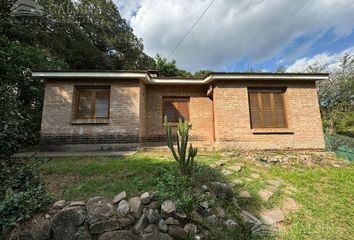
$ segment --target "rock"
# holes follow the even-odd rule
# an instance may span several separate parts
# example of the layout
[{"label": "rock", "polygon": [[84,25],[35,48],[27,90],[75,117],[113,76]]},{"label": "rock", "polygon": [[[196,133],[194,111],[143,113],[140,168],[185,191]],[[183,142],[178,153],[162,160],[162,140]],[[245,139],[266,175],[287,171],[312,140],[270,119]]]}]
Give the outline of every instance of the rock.
[{"label": "rock", "polygon": [[152,209],[148,209],[147,214],[146,212],[148,220],[150,224],[154,224],[158,222],[160,218],[159,217],[157,213]]},{"label": "rock", "polygon": [[168,230],[168,226],[166,222],[162,219],[159,221],[158,227],[161,232],[167,232]]},{"label": "rock", "polygon": [[217,221],[217,217],[214,213],[213,215],[211,215],[207,217],[207,221],[211,224],[215,224]]},{"label": "rock", "polygon": [[149,233],[153,232],[157,229],[155,225],[153,224],[151,224],[147,226],[143,231],[145,233]]},{"label": "rock", "polygon": [[31,236],[36,240],[46,240],[50,238],[50,234],[51,230],[50,220],[47,219],[33,227],[32,228],[30,232]]},{"label": "rock", "polygon": [[170,225],[169,227],[168,234],[174,239],[180,240],[184,240],[188,238],[188,234],[184,229],[177,225]]},{"label": "rock", "polygon": [[146,215],[147,214],[142,214],[138,220],[139,221],[136,221],[133,228],[135,233],[138,233],[144,229],[148,224],[148,219]]},{"label": "rock", "polygon": [[48,219],[52,217],[48,214],[45,214],[45,219]]},{"label": "rock", "polygon": [[201,188],[203,192],[204,192],[208,191],[208,187],[206,185],[202,185]]},{"label": "rock", "polygon": [[122,228],[126,227],[133,224],[135,222],[135,218],[134,217],[130,215],[126,215],[125,217],[119,218],[117,219],[119,227]]},{"label": "rock", "polygon": [[294,212],[298,211],[300,207],[298,205],[295,201],[295,200],[291,198],[287,198],[282,207],[282,211],[285,213]]},{"label": "rock", "polygon": [[115,196],[113,200],[113,204],[117,204],[118,203],[122,200],[126,199],[127,197],[126,191],[124,191]]},{"label": "rock", "polygon": [[178,220],[171,217],[170,217],[165,220],[165,221],[167,225],[180,225],[180,222]]},{"label": "rock", "polygon": [[71,203],[70,201],[69,207],[70,207],[85,206],[85,202],[83,201],[72,201]]},{"label": "rock", "polygon": [[251,198],[251,196],[249,192],[245,191],[241,191],[239,194],[239,197],[242,198]]},{"label": "rock", "polygon": [[195,224],[189,223],[185,225],[183,229],[190,235],[194,235],[197,234],[198,230],[197,226]]},{"label": "rock", "polygon": [[149,192],[146,192],[144,193],[140,196],[141,200],[142,203],[145,204],[149,204],[151,201],[151,196]]},{"label": "rock", "polygon": [[234,197],[232,200],[232,204],[233,204],[235,208],[240,210],[241,209],[238,203],[238,200]]},{"label": "rock", "polygon": [[223,218],[225,217],[225,211],[222,207],[218,206],[215,208],[215,212],[218,217]]},{"label": "rock", "polygon": [[163,202],[161,206],[161,213],[164,215],[168,215],[175,212],[176,210],[176,206],[174,202],[170,200],[167,200]]},{"label": "rock", "polygon": [[261,198],[263,201],[267,202],[269,199],[273,194],[274,193],[266,189],[263,189],[259,191],[258,194]]},{"label": "rock", "polygon": [[256,179],[260,178],[260,175],[256,173],[253,173],[249,176],[252,178]]},{"label": "rock", "polygon": [[281,185],[281,181],[279,180],[268,180],[267,183],[273,186],[278,187]]},{"label": "rock", "polygon": [[64,208],[66,205],[66,201],[64,200],[59,200],[57,201],[53,204],[52,209],[56,210],[60,210]]},{"label": "rock", "polygon": [[130,209],[130,213],[137,219],[141,216],[143,210],[143,206],[140,197],[132,197],[134,198],[130,198],[128,201]]},{"label": "rock", "polygon": [[157,201],[153,201],[148,204],[148,208],[155,209],[159,208],[158,207],[158,202]]},{"label": "rock", "polygon": [[240,214],[241,217],[245,223],[248,223],[252,225],[260,225],[263,223],[260,220],[250,213],[244,210],[242,210]]},{"label": "rock", "polygon": [[109,219],[114,213],[113,206],[110,202],[110,201],[103,197],[95,197],[88,200],[86,206],[87,211],[89,218],[89,223],[93,223],[99,221]]},{"label": "rock", "polygon": [[232,174],[233,172],[232,171],[228,169],[224,169],[223,171],[222,169],[222,173],[226,176],[228,176]]},{"label": "rock", "polygon": [[161,240],[173,240],[173,238],[169,235],[166,233],[158,232],[158,239]]},{"label": "rock", "polygon": [[127,215],[128,214],[130,209],[129,204],[126,200],[122,199],[119,203],[116,211],[119,217],[123,217]]},{"label": "rock", "polygon": [[34,239],[29,232],[20,232],[22,233],[17,233],[10,238],[10,240],[34,240]]},{"label": "rock", "polygon": [[231,187],[227,184],[225,183],[215,182],[211,182],[211,187],[214,193],[217,198],[223,198],[223,199],[231,197],[233,195],[233,191]]},{"label": "rock", "polygon": [[284,213],[282,212],[280,208],[275,208],[273,209],[264,211],[261,213],[261,217],[264,219],[267,219],[269,221],[274,221],[276,223],[284,221],[285,217],[284,218]]},{"label": "rock", "polygon": [[191,220],[195,222],[202,222],[203,220],[202,216],[197,212],[196,211],[192,211],[191,216]]},{"label": "rock", "polygon": [[233,220],[231,219],[227,219],[229,220],[225,221],[225,224],[228,229],[232,229],[236,228],[238,224]]},{"label": "rock", "polygon": [[113,231],[104,233],[98,237],[98,240],[130,240],[134,240],[134,237],[131,231],[125,230],[121,230],[117,231]]},{"label": "rock", "polygon": [[158,240],[158,234],[156,226],[152,224],[149,225],[143,230],[139,236],[139,239],[144,240]]},{"label": "rock", "polygon": [[[75,234],[73,240],[91,240],[92,238],[90,234],[86,228],[87,227],[81,226]],[[48,237],[47,239],[49,239]]]},{"label": "rock", "polygon": [[183,223],[186,222],[187,218],[187,215],[183,212],[176,212],[173,214],[174,218],[176,218],[178,220]]},{"label": "rock", "polygon": [[201,237],[197,235],[195,235],[194,238],[194,240],[201,240]]},{"label": "rock", "polygon": [[111,231],[118,229],[119,227],[118,221],[115,219],[110,219],[108,220],[104,220],[93,223],[89,225],[89,232],[92,234],[100,234],[104,232]]},{"label": "rock", "polygon": [[200,206],[205,209],[209,208],[209,202],[207,201],[202,201],[201,203],[200,201]]},{"label": "rock", "polygon": [[238,164],[228,167],[228,169],[234,172],[237,172],[241,171],[242,167],[241,165]]},{"label": "rock", "polygon": [[84,221],[86,217],[85,213],[83,209],[84,208],[67,208],[69,209],[64,209],[56,213],[51,222],[51,228],[52,232],[53,240],[70,239],[72,239],[79,227]]}]

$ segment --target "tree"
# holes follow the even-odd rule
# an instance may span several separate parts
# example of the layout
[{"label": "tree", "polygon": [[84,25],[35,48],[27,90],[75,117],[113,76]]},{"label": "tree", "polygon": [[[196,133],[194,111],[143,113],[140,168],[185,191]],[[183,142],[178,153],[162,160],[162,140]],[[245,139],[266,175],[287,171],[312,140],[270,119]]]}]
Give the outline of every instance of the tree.
[{"label": "tree", "polygon": [[194,77],[203,77],[209,73],[213,72],[210,70],[200,70],[194,73]]},{"label": "tree", "polygon": [[191,73],[184,70],[179,69],[176,65],[176,61],[175,60],[171,60],[169,61],[165,58],[162,57],[158,54],[157,53],[155,60],[156,65],[156,69],[158,70],[160,75],[166,77],[192,77],[192,75]]}]

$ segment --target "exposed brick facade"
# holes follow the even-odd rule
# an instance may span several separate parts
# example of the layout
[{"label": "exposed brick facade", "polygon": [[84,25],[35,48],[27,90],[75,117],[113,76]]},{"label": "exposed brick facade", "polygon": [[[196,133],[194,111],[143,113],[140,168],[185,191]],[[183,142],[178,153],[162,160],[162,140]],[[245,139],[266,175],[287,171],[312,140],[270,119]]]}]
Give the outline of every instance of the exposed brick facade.
[{"label": "exposed brick facade", "polygon": [[[316,88],[314,81],[276,81],[278,82],[247,80],[224,81],[218,80],[213,83],[213,93],[207,97],[207,92],[210,86],[206,85],[147,85],[139,80],[93,79],[89,80],[67,79],[51,79],[46,82],[41,134],[41,145],[70,144],[115,144],[138,143],[142,146],[151,142],[164,142],[164,134],[162,110],[162,97],[190,97],[190,123],[192,124],[191,135],[192,140],[213,144],[220,147],[225,147],[229,146],[250,149],[323,149],[324,145],[321,120],[319,110]],[[262,131],[251,130],[247,86],[281,86],[287,88],[285,95],[286,113],[288,121],[288,130],[270,129]],[[103,85],[111,87],[110,102],[110,117],[106,122],[94,123],[81,122],[74,119],[74,90],[76,85]]]}]

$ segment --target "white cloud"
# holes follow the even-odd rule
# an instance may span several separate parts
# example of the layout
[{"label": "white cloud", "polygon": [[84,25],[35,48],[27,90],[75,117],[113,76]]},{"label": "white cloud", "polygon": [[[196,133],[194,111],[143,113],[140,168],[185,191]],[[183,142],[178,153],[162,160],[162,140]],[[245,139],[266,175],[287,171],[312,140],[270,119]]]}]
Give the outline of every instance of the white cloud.
[{"label": "white cloud", "polygon": [[335,69],[338,65],[340,61],[341,58],[346,54],[354,54],[354,47],[351,47],[346,49],[339,53],[333,54],[328,53],[326,52],[315,55],[312,57],[305,57],[297,60],[291,65],[286,68],[287,72],[301,72],[305,71],[311,66],[318,65],[322,66],[326,65],[327,66],[327,70]]},{"label": "white cloud", "polygon": [[[348,36],[354,28],[354,1],[350,0],[286,0],[216,0],[172,57],[177,60],[178,66],[188,70],[208,69],[217,70],[223,70],[228,66],[244,58],[248,59],[253,63],[269,60],[282,50],[291,44],[294,39],[304,35],[313,35],[317,38],[321,35],[330,30],[339,38]],[[154,57],[157,53],[167,56],[194,22],[209,4],[211,0],[152,0],[126,1],[118,1],[118,6],[123,15],[128,17],[135,33],[144,39],[145,52]]]}]

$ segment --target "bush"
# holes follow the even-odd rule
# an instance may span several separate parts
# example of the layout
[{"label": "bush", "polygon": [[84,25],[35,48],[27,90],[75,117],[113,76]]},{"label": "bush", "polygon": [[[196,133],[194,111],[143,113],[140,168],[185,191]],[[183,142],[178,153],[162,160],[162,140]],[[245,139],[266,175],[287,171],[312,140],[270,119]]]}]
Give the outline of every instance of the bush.
[{"label": "bush", "polygon": [[176,204],[177,211],[191,212],[199,203],[205,199],[196,196],[196,194],[193,194],[193,189],[198,188],[200,189],[202,184],[204,184],[210,181],[222,181],[222,174],[216,170],[203,165],[195,165],[194,172],[192,176],[183,175],[179,174],[179,172],[176,166],[165,168],[157,168],[157,176],[154,180],[158,191],[156,196],[159,203],[161,203],[166,200],[173,200]]},{"label": "bush", "polygon": [[335,152],[337,156],[351,161],[354,161],[354,138],[352,138],[342,135],[335,134],[331,135],[327,134],[325,136],[326,150]]},{"label": "bush", "polygon": [[17,225],[16,224],[28,219],[43,208],[51,203],[52,199],[47,193],[42,182],[36,165],[27,162],[19,158],[10,158],[4,159],[0,162],[0,180],[2,184],[0,186],[0,228]]}]

